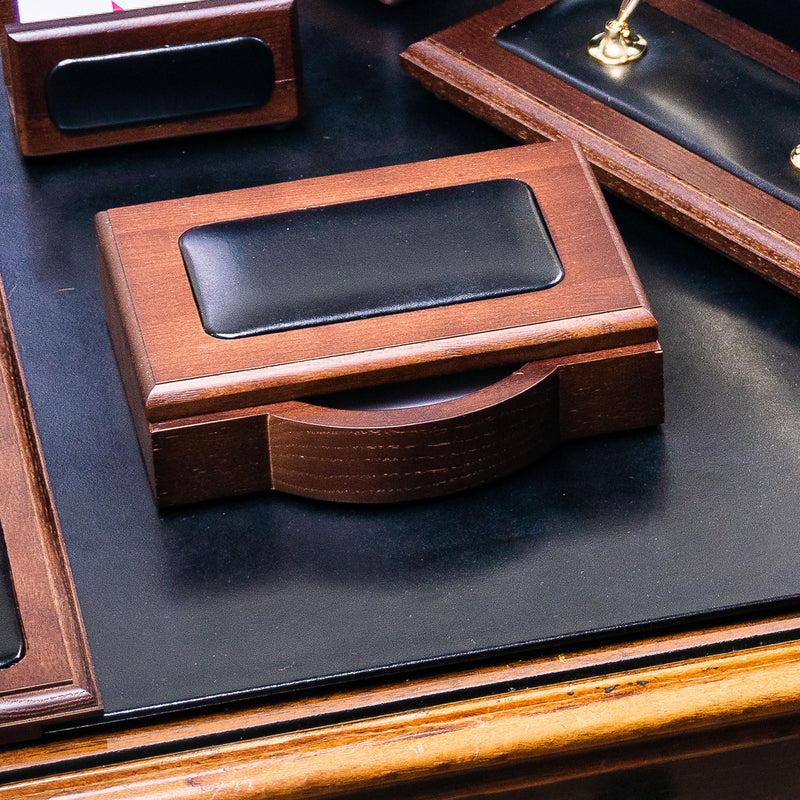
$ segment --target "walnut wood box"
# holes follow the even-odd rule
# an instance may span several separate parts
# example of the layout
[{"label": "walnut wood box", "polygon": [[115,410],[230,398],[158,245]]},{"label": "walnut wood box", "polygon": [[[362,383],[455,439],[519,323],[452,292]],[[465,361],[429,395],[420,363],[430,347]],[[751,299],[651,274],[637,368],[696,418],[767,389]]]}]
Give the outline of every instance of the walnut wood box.
[{"label": "walnut wood box", "polygon": [[[793,294],[800,295],[800,208],[758,180],[746,180],[728,164],[758,148],[775,150],[771,170],[795,177],[795,197],[800,189],[800,171],[792,171],[789,156],[800,135],[792,121],[776,123],[777,116],[797,111],[800,88],[800,53],[699,0],[645,0],[634,13],[629,24],[648,40],[648,54],[632,65],[608,68],[611,83],[619,82],[628,70],[655,74],[667,52],[683,55],[685,37],[707,41],[663,70],[649,110],[659,107],[677,83],[687,87],[686,96],[728,103],[726,119],[697,116],[696,127],[707,135],[705,152],[691,149],[616,105],[587,89],[589,82],[578,83],[501,45],[499,35],[542,14],[552,14],[558,5],[577,13],[588,3],[559,4],[559,0],[509,0],[410,46],[401,58],[404,69],[434,93],[525,142],[568,138],[580,144],[603,186],[654,213]],[[711,77],[705,70],[704,51],[709,47],[743,70]],[[764,130],[745,141],[728,141],[729,134],[740,129],[740,116],[752,113]],[[793,102],[769,104],[766,99],[773,83],[793,85]],[[594,3],[598,33],[619,8],[619,3]],[[763,90],[751,89],[737,95],[740,75],[763,75]],[[574,52],[593,64],[586,51],[586,32],[564,31],[574,42]],[[656,14],[664,19],[665,36],[652,36],[642,17]],[[684,123],[677,114],[676,131]],[[669,33],[669,24],[683,33]]]},{"label": "walnut wood box", "polygon": [[300,116],[302,89],[296,9],[293,0],[214,0],[42,22],[19,23],[14,0],[0,0],[0,45],[7,94],[21,152],[28,157],[199,133],[287,122]]},{"label": "walnut wood box", "polygon": [[[565,439],[660,423],[663,417],[662,363],[656,322],[589,167],[573,145],[557,142],[106,211],[97,216],[102,287],[108,326],[157,503],[162,506],[272,488],[322,499],[364,502],[404,500],[457,491],[511,472]],[[546,289],[227,339],[205,332],[178,241],[188,229],[222,222],[265,218],[301,209],[334,208],[377,198],[403,199],[404,195],[509,178],[530,188],[563,267],[564,279]],[[471,393],[416,408],[355,409],[309,398],[328,393],[503,366],[507,375]],[[337,257],[349,257],[346,242]]]}]

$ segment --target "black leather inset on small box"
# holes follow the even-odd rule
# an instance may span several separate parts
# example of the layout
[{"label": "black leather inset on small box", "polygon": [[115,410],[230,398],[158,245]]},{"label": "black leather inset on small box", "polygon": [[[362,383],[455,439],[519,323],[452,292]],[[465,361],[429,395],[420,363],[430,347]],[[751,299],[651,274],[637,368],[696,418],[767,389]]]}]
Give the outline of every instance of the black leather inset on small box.
[{"label": "black leather inset on small box", "polygon": [[433,307],[541,289],[554,285],[563,277],[563,269],[529,186],[515,179],[502,179],[200,226],[183,233],[179,244],[206,332],[219,337],[232,338]]},{"label": "black leather inset on small box", "polygon": [[800,171],[791,166],[789,155],[800,140],[800,85],[650,5],[640,4],[631,18],[629,27],[648,41],[648,53],[638,61],[620,66],[604,66],[587,54],[588,42],[616,12],[618,5],[604,0],[561,0],[499,31],[497,43],[620,112],[795,208],[800,208]]},{"label": "black leather inset on small box", "polygon": [[49,114],[53,122],[60,130],[78,132],[108,127],[169,120],[263,106],[268,102],[275,85],[274,61],[271,49],[264,41],[254,37],[239,37],[223,40],[59,61],[48,76],[45,89]]},{"label": "black leather inset on small box", "polygon": [[16,662],[22,657],[24,649],[24,641],[22,633],[8,565],[5,541],[0,526],[0,669],[5,668]]}]

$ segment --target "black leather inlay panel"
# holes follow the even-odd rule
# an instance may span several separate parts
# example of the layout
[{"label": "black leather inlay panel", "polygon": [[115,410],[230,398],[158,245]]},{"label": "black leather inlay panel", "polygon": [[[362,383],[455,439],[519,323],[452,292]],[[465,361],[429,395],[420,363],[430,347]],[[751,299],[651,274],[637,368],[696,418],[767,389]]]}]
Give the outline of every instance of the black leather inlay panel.
[{"label": "black leather inlay panel", "polygon": [[239,37],[216,41],[60,61],[51,71],[46,82],[46,95],[49,114],[55,126],[64,131],[84,131],[107,127],[151,122],[258,107],[268,102],[275,84],[273,53],[266,43],[256,37]]},{"label": "black leather inlay panel", "polygon": [[0,669],[5,668],[16,662],[22,657],[24,649],[24,641],[20,625],[16,603],[12,587],[3,532],[0,525]]},{"label": "black leather inlay panel", "polygon": [[788,155],[800,141],[800,85],[650,6],[641,4],[631,17],[630,27],[648,41],[648,52],[639,62],[609,68],[592,59],[585,50],[588,42],[616,12],[618,6],[605,0],[561,0],[498,32],[497,43],[695,153],[796,208],[800,208],[800,172],[791,166]]},{"label": "black leather inlay panel", "polygon": [[529,186],[517,180],[504,179],[201,226],[189,230],[181,237],[180,247],[206,332],[219,337],[232,338],[444,305],[546,288],[560,281],[564,272]]}]

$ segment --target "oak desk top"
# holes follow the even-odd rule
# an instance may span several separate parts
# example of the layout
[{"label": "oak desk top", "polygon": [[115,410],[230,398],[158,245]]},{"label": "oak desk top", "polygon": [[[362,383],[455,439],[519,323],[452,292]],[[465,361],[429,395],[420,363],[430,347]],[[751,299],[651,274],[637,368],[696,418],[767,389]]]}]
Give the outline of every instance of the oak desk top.
[{"label": "oak desk top", "polygon": [[[612,201],[612,210],[657,317],[665,356],[667,422],[660,428],[572,443],[518,476],[463,497],[380,510],[343,508],[283,497],[256,496],[158,515],[152,502],[101,311],[92,216],[106,208],[509,146],[515,142],[435,98],[400,72],[397,56],[408,44],[489,5],[485,0],[410,3],[391,8],[368,0],[308,0],[299,5],[308,117],[284,130],[253,130],[23,163],[14,145],[5,104],[0,109],[0,267],[104,706],[105,718],[75,731],[54,731],[38,746],[8,748],[0,759],[3,781],[28,781],[29,796],[49,796],[39,777],[76,769],[85,796],[125,780],[134,788],[140,760],[172,754],[162,774],[164,797],[184,780],[187,759],[212,772],[250,765],[236,780],[261,776],[275,796],[325,796],[339,780],[341,792],[444,775],[470,775],[470,757],[488,776],[501,768],[520,771],[529,760],[670,736],[677,752],[693,753],[791,737],[800,681],[798,666],[800,424],[800,319],[798,301],[628,206]],[[704,729],[736,731],[725,737],[697,742]],[[570,760],[549,765],[551,779],[570,772]],[[476,793],[467,778],[449,796]],[[657,760],[637,752],[619,766]]]}]

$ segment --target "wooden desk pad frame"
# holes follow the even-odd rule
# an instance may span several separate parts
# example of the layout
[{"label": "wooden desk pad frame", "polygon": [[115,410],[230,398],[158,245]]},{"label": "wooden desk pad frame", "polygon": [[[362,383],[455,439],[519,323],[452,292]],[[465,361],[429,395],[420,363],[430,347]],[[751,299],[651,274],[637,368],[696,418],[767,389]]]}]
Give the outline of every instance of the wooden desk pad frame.
[{"label": "wooden desk pad frame", "polygon": [[[503,150],[107,211],[97,216],[103,294],[108,324],[154,492],[160,506],[272,487],[327,499],[370,502],[431,496],[434,478],[451,492],[512,471],[552,446],[562,439],[662,422],[663,416],[662,364],[656,322],[589,167],[571,143],[558,143]],[[180,235],[192,226],[494,179],[515,178],[531,187],[565,271],[565,279],[547,289],[438,307],[233,339],[215,338],[204,331],[178,245]],[[474,397],[434,407],[381,414],[380,431],[344,412],[298,401],[319,394],[501,365],[537,362]],[[373,471],[357,465],[380,445],[386,428],[407,450],[441,438],[439,454],[425,470],[416,462],[387,470],[386,481],[375,485]],[[561,379],[572,408],[559,410],[555,373],[563,367],[569,376]],[[306,457],[328,455],[312,470]],[[466,462],[483,447],[477,468]],[[457,435],[453,426],[468,420]]]},{"label": "wooden desk pad frame", "polygon": [[24,384],[3,290],[0,283],[0,512],[12,583],[24,639],[24,651],[21,659],[0,671],[0,742],[37,735],[42,725],[88,715],[102,709],[79,608]]},{"label": "wooden desk pad frame", "polygon": [[[0,51],[7,94],[21,152],[30,156],[76,151],[191,134],[284,123],[295,119],[301,114],[303,99],[297,14],[293,0],[207,0],[182,6],[163,6],[115,13],[24,24],[17,23],[15,0],[0,0],[0,22],[6,25],[0,33]],[[49,116],[45,93],[45,82],[50,71],[63,60],[123,53],[251,36],[260,38],[269,45],[274,60],[275,84],[270,98],[263,106],[173,119],[74,132],[59,130]]]},{"label": "wooden desk pad frame", "polygon": [[[403,69],[435,93],[524,142],[568,138],[581,145],[603,186],[652,212],[795,295],[800,295],[800,212],[609,107],[498,45],[494,37],[501,29],[558,0],[508,0],[498,6],[410,46],[401,57]],[[697,0],[646,0],[649,4],[800,83],[800,53]],[[616,9],[610,6],[609,19]]]}]

